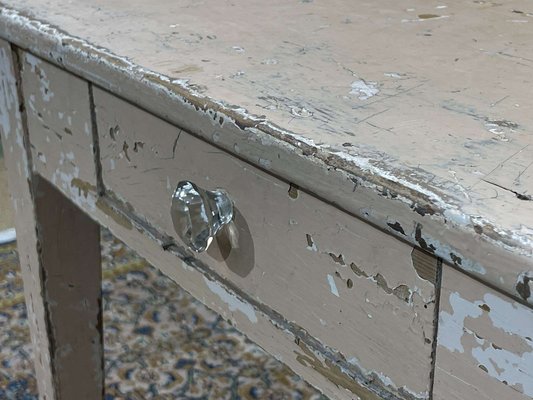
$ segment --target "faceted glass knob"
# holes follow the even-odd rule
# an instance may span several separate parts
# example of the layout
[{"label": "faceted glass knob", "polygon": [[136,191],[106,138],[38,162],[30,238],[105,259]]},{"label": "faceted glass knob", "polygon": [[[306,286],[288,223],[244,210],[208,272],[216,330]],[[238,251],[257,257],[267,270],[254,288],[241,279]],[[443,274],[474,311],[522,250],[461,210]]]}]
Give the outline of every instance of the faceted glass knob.
[{"label": "faceted glass knob", "polygon": [[192,250],[196,252],[203,252],[207,249],[215,236],[223,226],[229,223],[233,217],[233,204],[226,191],[219,189],[208,191],[200,188],[190,181],[180,181],[172,196],[171,215],[175,231],[187,246]]}]

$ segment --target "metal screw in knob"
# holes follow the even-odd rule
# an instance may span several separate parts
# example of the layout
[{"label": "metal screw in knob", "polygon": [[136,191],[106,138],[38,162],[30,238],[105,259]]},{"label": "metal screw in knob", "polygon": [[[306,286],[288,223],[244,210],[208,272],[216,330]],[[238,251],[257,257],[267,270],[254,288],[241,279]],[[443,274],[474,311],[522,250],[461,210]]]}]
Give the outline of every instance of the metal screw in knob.
[{"label": "metal screw in knob", "polygon": [[233,203],[224,189],[217,189],[210,191],[202,189],[190,181],[181,181],[178,184],[172,196],[171,215],[175,231],[187,246],[192,250],[196,252],[203,252],[207,249],[215,236],[223,226],[229,223],[233,217]]}]

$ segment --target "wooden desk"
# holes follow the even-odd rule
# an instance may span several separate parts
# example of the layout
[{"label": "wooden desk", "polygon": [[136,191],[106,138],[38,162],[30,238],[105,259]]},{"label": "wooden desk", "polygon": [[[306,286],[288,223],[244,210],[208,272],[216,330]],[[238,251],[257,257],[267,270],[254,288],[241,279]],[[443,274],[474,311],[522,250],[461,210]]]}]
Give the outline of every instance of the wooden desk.
[{"label": "wooden desk", "polygon": [[[40,394],[45,399],[101,398],[103,389],[98,224],[106,227],[155,266],[333,399],[533,399],[533,116],[531,101],[533,54],[533,11],[527,1],[491,2],[347,2],[174,1],[4,0],[0,15],[1,130],[17,222],[17,230]],[[191,252],[176,233],[170,215],[171,197],[179,181],[190,180],[203,189],[226,189],[234,204],[233,239],[222,231],[206,253]]]}]

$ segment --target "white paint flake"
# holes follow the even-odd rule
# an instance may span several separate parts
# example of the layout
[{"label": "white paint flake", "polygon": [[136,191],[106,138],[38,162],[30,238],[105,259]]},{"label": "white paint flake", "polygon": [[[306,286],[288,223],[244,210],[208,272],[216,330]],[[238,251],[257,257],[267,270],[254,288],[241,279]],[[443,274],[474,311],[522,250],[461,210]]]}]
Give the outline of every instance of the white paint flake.
[{"label": "white paint flake", "polygon": [[330,287],[330,290],[332,294],[338,297],[340,297],[336,284],[332,275],[328,274],[327,277],[328,282]]},{"label": "white paint flake", "polygon": [[252,323],[257,323],[258,320],[254,309],[252,305],[241,300],[235,294],[231,293],[224,287],[217,282],[209,280],[204,276],[204,280],[208,288],[222,300],[222,301],[228,305],[230,311],[239,311],[245,315]]},{"label": "white paint flake", "polygon": [[[483,300],[470,301],[461,297],[459,293],[452,292],[449,299],[453,314],[446,312],[440,312],[438,344],[453,352],[466,352],[460,340],[466,335],[474,337],[477,345],[472,347],[471,354],[477,364],[484,366],[490,376],[517,388],[521,388],[521,392],[528,396],[533,396],[533,343],[526,337],[531,337],[533,330],[533,310],[514,302],[503,299],[498,296],[488,293],[483,296]],[[494,329],[498,329],[516,338],[522,338],[525,348],[529,347],[530,351],[522,351],[512,352],[503,348],[493,346],[487,338],[479,338],[477,334],[464,326],[466,317],[479,318],[484,314],[488,315]],[[485,314],[479,306],[486,305],[490,311]]]},{"label": "white paint flake", "polygon": [[30,64],[31,72],[34,73],[39,80],[40,84],[40,89],[42,100],[48,103],[55,94],[50,90],[50,82],[44,70],[38,66],[43,62],[38,58],[29,53],[25,53],[25,61],[29,66]]},{"label": "white paint flake", "polygon": [[258,159],[260,166],[266,169],[270,169],[271,167],[271,160],[260,158]]},{"label": "white paint flake", "polygon": [[476,318],[482,315],[483,311],[475,304],[461,297],[459,293],[453,291],[450,295],[449,301],[453,311],[452,314],[442,311],[439,316],[438,344],[448,349],[449,351],[454,352],[464,353],[464,349],[461,341],[464,331],[464,322],[467,317],[471,317]]},{"label": "white paint flake", "polygon": [[361,79],[356,81],[352,82],[351,87],[350,94],[356,95],[361,100],[366,100],[378,94],[379,90],[376,82],[367,82]]}]

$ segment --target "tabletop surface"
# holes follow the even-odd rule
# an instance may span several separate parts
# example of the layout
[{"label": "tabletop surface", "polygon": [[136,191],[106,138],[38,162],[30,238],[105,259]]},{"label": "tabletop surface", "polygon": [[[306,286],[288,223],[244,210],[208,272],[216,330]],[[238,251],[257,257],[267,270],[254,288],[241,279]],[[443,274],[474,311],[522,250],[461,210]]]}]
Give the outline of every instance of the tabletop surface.
[{"label": "tabletop surface", "polygon": [[303,0],[299,1],[274,0],[265,5],[263,1],[107,0],[88,1],[78,0],[3,0],[3,4],[59,27],[67,32],[111,51],[147,69],[175,79],[185,80],[197,91],[210,98],[245,109],[248,114],[259,116],[303,141],[354,165],[393,180],[399,177],[417,190],[444,193],[467,217],[487,220],[499,231],[512,235],[527,249],[533,241],[533,114],[531,97],[533,81],[533,4],[527,1],[458,1],[384,0],[368,2]]}]

